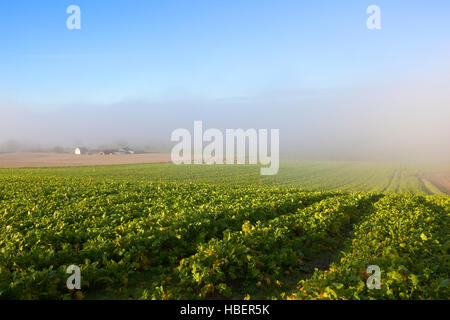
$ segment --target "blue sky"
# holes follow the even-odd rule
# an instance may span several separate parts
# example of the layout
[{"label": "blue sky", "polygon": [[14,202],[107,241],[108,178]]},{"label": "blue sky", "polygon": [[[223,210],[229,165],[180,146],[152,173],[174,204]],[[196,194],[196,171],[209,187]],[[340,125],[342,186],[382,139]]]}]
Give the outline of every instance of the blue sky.
[{"label": "blue sky", "polygon": [[[279,128],[282,145],[301,151],[308,150],[332,153],[359,150],[361,154],[379,154],[391,149],[407,156],[411,152],[421,153],[425,150],[447,150],[450,137],[450,89],[450,4],[449,0],[422,1],[400,0],[309,1],[293,0],[149,1],[127,0],[36,0],[0,1],[0,142],[13,139],[42,143],[77,145],[109,144],[116,139],[124,139],[137,144],[158,142],[168,144],[171,130],[191,126],[194,120],[203,120],[206,127],[229,128]],[[81,30],[68,30],[66,8],[73,3],[81,7]],[[368,30],[366,8],[373,3],[381,8],[381,30]]]},{"label": "blue sky", "polygon": [[[359,84],[408,68],[412,61],[432,55],[437,50],[447,50],[450,31],[450,3],[446,1],[402,1],[267,1],[263,0],[217,1],[100,1],[73,0],[69,1],[40,0],[34,1],[1,1],[0,8],[0,35],[2,46],[0,57],[0,89],[4,95],[17,99],[42,103],[87,101],[91,102],[110,103],[131,99],[169,99],[175,97],[215,98],[224,99],[280,90],[314,90]],[[365,27],[367,6],[375,2],[380,6],[382,15],[382,30],[370,31]],[[81,7],[82,30],[68,30],[65,23],[68,16],[66,9],[72,3]]]}]

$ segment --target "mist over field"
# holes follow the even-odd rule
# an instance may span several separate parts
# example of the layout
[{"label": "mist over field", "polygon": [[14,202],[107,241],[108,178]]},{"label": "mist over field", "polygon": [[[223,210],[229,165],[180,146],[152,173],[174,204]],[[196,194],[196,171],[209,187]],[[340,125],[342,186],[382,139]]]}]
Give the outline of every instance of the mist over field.
[{"label": "mist over field", "polygon": [[409,78],[392,76],[361,85],[336,87],[317,90],[285,90],[260,92],[252,96],[221,98],[181,97],[175,91],[173,97],[169,96],[157,100],[145,99],[132,99],[112,104],[80,103],[46,105],[37,108],[35,103],[1,98],[0,139],[2,151],[11,151],[12,145],[21,150],[32,150],[57,146],[70,147],[79,145],[93,147],[121,142],[136,146],[149,146],[155,149],[169,151],[173,145],[170,141],[170,133],[177,128],[186,128],[192,131],[194,120],[202,120],[204,129],[213,128],[225,129],[230,128],[280,129],[281,154],[292,157],[337,160],[365,160],[388,161],[394,160],[427,161],[448,161],[450,157],[449,143],[450,139],[450,107],[449,73],[441,69],[439,73],[435,70],[416,73]]}]

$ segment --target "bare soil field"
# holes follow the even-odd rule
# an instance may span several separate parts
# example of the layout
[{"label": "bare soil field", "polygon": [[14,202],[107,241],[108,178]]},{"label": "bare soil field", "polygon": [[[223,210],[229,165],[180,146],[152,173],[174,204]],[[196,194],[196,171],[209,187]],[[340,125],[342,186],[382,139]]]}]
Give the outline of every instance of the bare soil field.
[{"label": "bare soil field", "polygon": [[159,163],[169,162],[171,161],[170,154],[157,153],[139,154],[107,155],[100,155],[96,154],[92,155],[81,155],[67,154],[47,153],[0,153],[0,168],[15,168],[38,167],[51,167],[74,166],[106,165],[121,164]]}]

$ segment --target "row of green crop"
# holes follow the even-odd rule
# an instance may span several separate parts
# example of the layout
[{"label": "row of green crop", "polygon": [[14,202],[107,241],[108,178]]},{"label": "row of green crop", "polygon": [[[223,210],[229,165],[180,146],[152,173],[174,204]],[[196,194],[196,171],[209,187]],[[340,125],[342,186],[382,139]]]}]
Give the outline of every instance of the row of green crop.
[{"label": "row of green crop", "polygon": [[11,180],[9,189],[3,188],[3,198],[0,202],[0,297],[53,298],[66,296],[65,279],[67,266],[73,264],[81,265],[83,286],[88,291],[120,283],[135,271],[155,270],[161,274],[177,265],[179,260],[195,253],[197,245],[215,238],[220,239],[224,231],[232,232],[240,229],[245,220],[254,223],[286,214],[330,196],[335,193],[313,192],[309,193],[286,188],[249,187],[245,188],[227,187],[217,187],[206,185],[150,183],[145,184],[117,183],[112,182],[93,185],[74,179],[51,178],[28,184],[22,178],[19,185]]},{"label": "row of green crop", "polygon": [[345,228],[349,226],[352,220],[358,219],[366,204],[371,201],[372,196],[360,194],[346,194],[325,199],[302,209],[298,209],[290,214],[284,215],[265,221],[259,221],[253,225],[249,220],[244,222],[240,231],[227,230],[222,239],[213,239],[205,244],[201,244],[195,254],[181,261],[177,269],[178,276],[174,290],[173,282],[162,296],[156,296],[156,298],[205,298],[217,295],[228,296],[232,294],[232,284],[238,282],[242,288],[247,288],[275,285],[281,285],[280,277],[299,270],[304,260],[313,256],[325,248],[329,250],[336,247]]},{"label": "row of green crop", "polygon": [[[317,271],[310,279],[301,281],[297,289],[287,298],[294,299],[450,299],[450,282],[449,277],[450,271],[449,258],[450,240],[449,236],[450,224],[450,201],[448,197],[412,196],[390,195],[385,197],[375,204],[376,211],[355,227],[352,241],[344,252],[339,262],[332,264],[328,271]],[[381,273],[381,289],[368,289],[366,282],[369,276],[366,272],[369,265],[376,265],[380,267]]]}]

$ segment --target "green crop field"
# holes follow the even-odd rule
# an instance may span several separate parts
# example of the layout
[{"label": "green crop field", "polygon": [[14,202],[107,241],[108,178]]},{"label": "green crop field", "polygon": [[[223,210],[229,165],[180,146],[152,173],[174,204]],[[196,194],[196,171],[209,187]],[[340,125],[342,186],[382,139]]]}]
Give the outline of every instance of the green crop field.
[{"label": "green crop field", "polygon": [[[261,177],[257,166],[179,166],[164,164],[0,170],[0,299],[183,299],[214,299],[219,298],[254,299],[448,299],[450,295],[449,264],[450,197],[425,177],[428,169],[409,165],[330,162],[287,162],[282,164],[278,175]],[[76,264],[81,268],[81,290],[67,290],[67,266]],[[381,289],[367,289],[368,265],[378,265],[381,271]]]},{"label": "green crop field", "polygon": [[[27,169],[0,169],[0,178],[9,178],[14,176],[39,178],[43,176],[69,176],[90,178],[96,181],[102,181],[106,179],[121,179],[126,181],[202,183],[228,185],[282,185],[317,190],[368,191],[388,193],[445,194],[448,190],[442,190],[427,179],[426,175],[431,169],[423,165],[357,162],[347,162],[292,161],[281,163],[278,174],[271,176],[261,176],[259,166],[253,165],[234,165],[230,166],[222,165],[177,165],[166,163],[162,164],[118,165],[86,167],[39,168]],[[437,170],[449,172],[448,167],[443,167]]]}]

